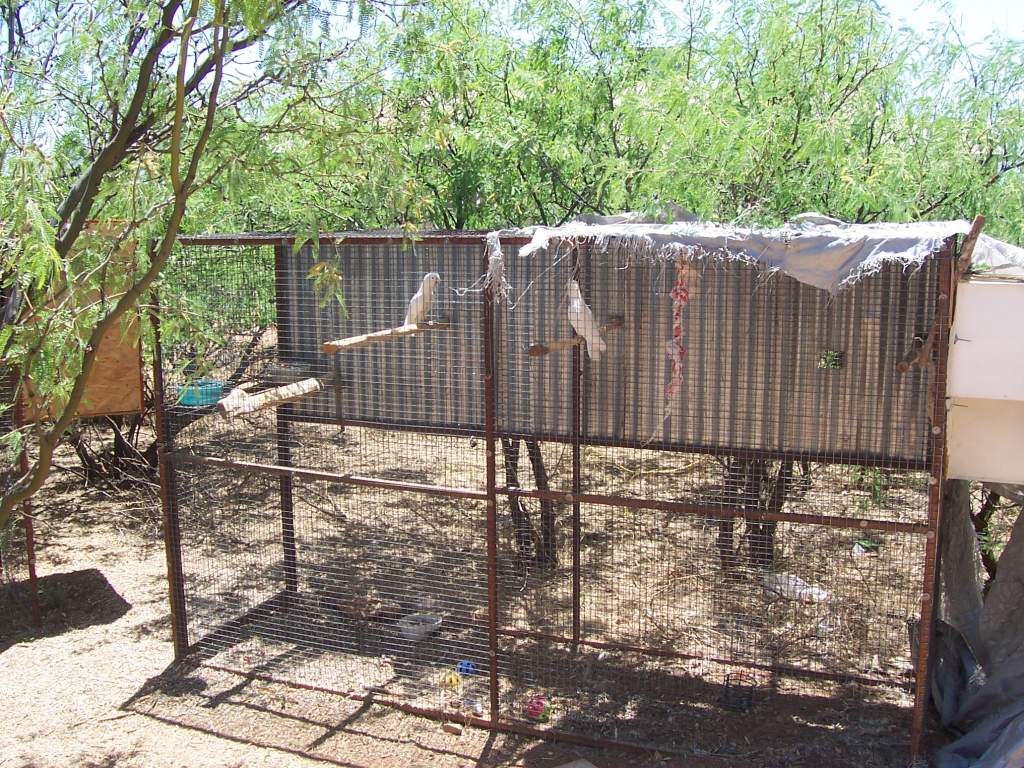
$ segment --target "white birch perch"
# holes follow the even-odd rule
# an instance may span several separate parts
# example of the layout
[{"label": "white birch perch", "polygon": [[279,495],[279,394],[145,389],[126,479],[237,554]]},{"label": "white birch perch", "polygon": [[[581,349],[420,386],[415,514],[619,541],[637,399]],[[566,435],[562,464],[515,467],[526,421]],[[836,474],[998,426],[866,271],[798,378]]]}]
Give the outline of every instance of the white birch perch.
[{"label": "white birch perch", "polygon": [[[527,351],[527,354],[532,357],[538,357],[554,352],[563,351],[581,345],[586,339],[581,334],[569,339],[562,339],[545,342],[538,342],[531,345]],[[615,318],[600,327],[600,332],[605,333],[619,328],[623,326],[624,322],[623,318]]]},{"label": "white birch perch", "polygon": [[450,323],[430,322],[407,324],[393,328],[322,343],[322,350],[329,354],[379,343],[402,337],[421,333],[432,330],[440,330],[450,328]]},{"label": "white birch perch", "polygon": [[307,396],[322,390],[322,384],[317,378],[310,378],[304,380],[266,390],[252,396],[242,388],[233,389],[229,394],[218,402],[217,409],[224,418],[231,418],[244,414],[250,413]]}]

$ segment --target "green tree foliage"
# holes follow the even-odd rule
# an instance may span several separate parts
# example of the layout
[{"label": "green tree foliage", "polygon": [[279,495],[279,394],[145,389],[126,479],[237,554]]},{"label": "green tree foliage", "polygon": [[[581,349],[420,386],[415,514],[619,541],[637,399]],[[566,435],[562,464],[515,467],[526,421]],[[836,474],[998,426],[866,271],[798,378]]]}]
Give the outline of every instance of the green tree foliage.
[{"label": "green tree foliage", "polygon": [[[659,208],[672,201],[707,218],[771,224],[810,209],[857,221],[964,217],[983,210],[990,218],[989,232],[1021,240],[1024,43],[993,38],[976,51],[963,46],[952,27],[936,29],[928,39],[896,26],[868,0],[734,0],[727,4],[661,6],[646,0],[590,0],[585,3],[538,0],[497,5],[469,0],[406,6],[389,19],[379,20],[355,50],[319,84],[318,95],[283,118],[273,141],[262,144],[243,184],[221,195],[244,203],[215,218],[229,227],[304,228],[313,216],[325,230],[413,224],[450,228],[480,228],[561,221],[582,214]],[[214,217],[190,225],[209,229]]]},{"label": "green tree foliage", "polygon": [[[3,300],[0,347],[4,368],[17,370],[22,389],[30,379],[52,421],[32,426],[38,452],[28,472],[0,490],[0,529],[17,503],[35,492],[46,478],[53,453],[75,416],[100,339],[123,323],[129,310],[141,303],[168,260],[190,197],[225,172],[225,147],[239,144],[232,117],[259,106],[259,99],[294,90],[293,81],[311,77],[328,52],[311,44],[285,46],[295,54],[285,63],[289,82],[279,76],[272,55],[263,66],[245,63],[244,55],[261,41],[283,38],[307,39],[295,31],[301,17],[312,18],[308,5],[296,0],[90,0],[6,0],[0,8],[0,24],[6,44],[0,55],[0,75],[5,85],[0,101],[0,287]],[[150,241],[156,244],[144,254],[133,275],[114,259],[125,240]],[[116,222],[113,238],[91,237],[89,221]],[[24,435],[7,435],[12,446]]]},{"label": "green tree foliage", "polygon": [[[121,321],[120,300],[111,295],[85,305],[71,291],[53,307],[46,300],[56,285],[100,286],[116,244],[91,245],[81,237],[87,219],[122,220],[120,237],[161,243],[132,281],[141,296],[172,254],[176,231],[292,230],[303,234],[366,227],[488,228],[565,221],[578,215],[633,210],[662,211],[674,202],[708,219],[771,224],[808,209],[859,222],[988,215],[990,232],[1011,240],[1024,240],[1024,88],[1024,43],[993,37],[976,51],[963,46],[952,27],[938,28],[926,39],[894,25],[872,0],[730,0],[724,3],[641,0],[457,0],[393,2],[361,0],[4,0],[0,6],[0,288],[8,314],[0,334],[4,362],[33,377],[61,414],[69,414],[99,324]],[[312,274],[324,296],[343,298],[344,275]],[[47,434],[57,441],[68,422],[60,417]]]}]

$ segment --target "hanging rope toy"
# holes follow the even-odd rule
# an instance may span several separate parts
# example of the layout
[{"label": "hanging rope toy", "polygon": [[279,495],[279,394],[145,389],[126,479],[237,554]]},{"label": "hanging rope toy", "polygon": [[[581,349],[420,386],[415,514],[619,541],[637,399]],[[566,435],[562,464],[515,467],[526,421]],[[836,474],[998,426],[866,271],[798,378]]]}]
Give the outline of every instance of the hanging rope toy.
[{"label": "hanging rope toy", "polygon": [[683,359],[686,351],[682,340],[683,334],[682,313],[689,300],[689,278],[690,266],[688,262],[680,258],[677,264],[677,275],[675,285],[671,292],[673,303],[673,313],[672,338],[666,344],[667,355],[671,361],[672,377],[666,388],[667,406],[673,401],[682,382],[683,366]]},{"label": "hanging rope toy", "polygon": [[499,304],[508,297],[510,286],[506,280],[504,272],[505,268],[503,255],[498,234],[494,232],[487,234],[486,244],[488,256],[488,270],[483,283],[483,289],[490,289],[495,304]]}]

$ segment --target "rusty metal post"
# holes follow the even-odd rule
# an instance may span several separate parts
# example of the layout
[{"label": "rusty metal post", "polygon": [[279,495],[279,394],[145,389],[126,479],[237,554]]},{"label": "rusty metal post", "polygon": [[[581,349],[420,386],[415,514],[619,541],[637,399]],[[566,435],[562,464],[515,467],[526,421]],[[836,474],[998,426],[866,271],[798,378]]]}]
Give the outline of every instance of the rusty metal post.
[{"label": "rusty metal post", "polygon": [[175,469],[171,453],[172,441],[170,426],[164,407],[166,396],[162,359],[159,294],[153,291],[151,314],[154,344],[154,409],[156,421],[160,490],[171,615],[172,635],[175,660],[181,660],[188,652],[188,621],[184,590],[184,581],[181,551],[180,523],[175,486]]},{"label": "rusty metal post", "polygon": [[[294,514],[293,475],[283,472],[279,477],[279,491],[281,515],[281,533],[285,586],[286,594],[293,595],[298,593],[297,553]],[[275,311],[277,318],[279,356],[286,359],[294,352],[294,343],[291,335],[294,319],[287,293],[286,246],[279,244],[274,246],[275,282]],[[275,409],[276,464],[283,467],[293,467],[292,450],[294,441],[291,423],[294,415],[294,405],[286,402]]]},{"label": "rusty metal post", "polygon": [[[482,296],[483,327],[484,409],[486,452],[486,509],[488,617],[490,709],[490,720],[493,725],[499,723],[498,642],[497,539],[496,449],[496,423],[493,294],[489,286],[484,289]],[[488,255],[485,247],[484,256],[484,274],[488,268]]]},{"label": "rusty metal post", "polygon": [[929,465],[928,530],[926,535],[920,615],[918,652],[915,670],[915,693],[911,727],[911,752],[914,760],[922,754],[925,722],[929,697],[930,649],[937,609],[938,583],[939,574],[938,561],[942,490],[945,472],[946,432],[946,413],[945,396],[948,341],[954,264],[952,243],[948,243],[941,252],[934,323],[936,332],[933,350],[931,396],[931,437],[929,445]]},{"label": "rusty metal post", "polygon": [[[293,476],[288,473],[282,473],[279,478],[279,488],[281,515],[281,533],[285,587],[287,593],[291,595],[298,594],[297,554],[294,513]],[[291,424],[294,404],[286,403],[276,408],[276,425],[275,436],[277,447],[277,463],[283,467],[291,467],[293,439]]]},{"label": "rusty metal post", "polygon": [[[571,489],[572,511],[572,626],[573,651],[577,649],[580,638],[581,588],[580,580],[581,566],[581,507],[579,498],[581,493],[581,429],[582,401],[581,390],[582,368],[581,345],[576,344],[572,351],[571,390],[572,410],[571,421],[572,470]],[[573,279],[579,280],[579,263],[578,246],[573,246],[571,262],[571,272]],[[578,334],[572,329],[572,338]]]}]

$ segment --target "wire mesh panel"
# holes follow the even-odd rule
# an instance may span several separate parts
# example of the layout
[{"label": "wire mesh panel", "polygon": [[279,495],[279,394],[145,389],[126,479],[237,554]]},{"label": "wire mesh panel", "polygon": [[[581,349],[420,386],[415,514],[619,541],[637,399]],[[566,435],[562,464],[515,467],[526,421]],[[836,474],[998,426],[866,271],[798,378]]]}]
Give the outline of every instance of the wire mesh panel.
[{"label": "wire mesh panel", "polygon": [[[168,386],[178,397],[168,416],[179,447],[222,459],[269,464],[281,463],[282,429],[288,462],[293,466],[424,484],[483,488],[483,450],[473,436],[483,434],[482,327],[479,282],[482,260],[482,244],[405,244],[399,239],[351,245],[342,243],[298,248],[278,243],[210,248],[184,247],[167,280],[170,291],[203,321],[172,329],[180,343],[167,345]],[[247,412],[234,419],[207,419],[217,402],[241,384],[259,390],[315,380],[317,389],[288,406],[286,419],[275,409]],[[387,343],[359,345],[338,353],[325,352],[323,343],[402,327],[412,297],[430,273],[440,276],[423,319],[436,326],[427,332],[399,337]],[[466,446],[472,449],[468,461],[458,456]]]},{"label": "wire mesh panel", "polygon": [[819,735],[884,722],[885,740],[901,744],[921,669],[912,631],[931,588],[942,437],[934,422],[943,357],[942,258],[909,273],[889,266],[834,297],[741,259],[639,259],[591,244],[562,243],[530,258],[517,258],[513,241],[484,279],[484,236],[434,236],[413,244],[391,236],[364,234],[325,239],[315,248],[274,237],[192,240],[180,252],[164,290],[188,310],[163,327],[162,385],[168,539],[183,637],[211,664],[356,695],[374,694],[434,715],[490,718],[573,738],[708,752],[756,734],[796,749]]},{"label": "wire mesh panel", "polygon": [[[309,245],[284,256],[281,269],[282,311],[289,318],[289,332],[283,341],[282,362],[331,377],[331,386],[337,389],[300,402],[295,414],[300,418],[333,418],[351,422],[445,430],[483,430],[483,390],[480,364],[482,327],[480,293],[468,289],[481,278],[482,250],[480,244],[424,244],[393,242],[348,245],[343,238],[338,245],[324,245],[315,251]],[[438,283],[430,288],[429,309],[421,320],[435,321],[445,327],[390,343],[356,347],[334,359],[321,350],[323,342],[403,326],[411,302],[429,275],[437,275]],[[338,292],[329,292],[317,279],[325,270],[339,275]]]},{"label": "wire mesh panel", "polygon": [[[26,516],[31,510],[23,504],[0,529],[0,634],[19,631],[39,622],[38,596],[34,568],[34,545],[31,519]],[[17,426],[18,405],[16,401],[18,389],[17,373],[0,365],[0,436],[9,435]],[[0,445],[0,488],[5,488],[16,479],[22,470],[15,444]]]},{"label": "wire mesh panel", "polygon": [[23,517],[16,513],[0,530],[0,635],[28,628],[33,623],[32,606],[34,588],[29,568],[29,551]]},{"label": "wire mesh panel", "polygon": [[243,473],[193,465],[177,470],[177,501],[180,507],[189,639],[210,663],[241,671],[256,671],[288,681],[344,692],[364,693],[377,688],[433,707],[460,688],[445,677],[463,662],[486,671],[486,630],[481,611],[486,605],[485,544],[481,502],[300,480],[290,486],[290,512],[283,516],[278,502],[280,479],[260,473]]}]

